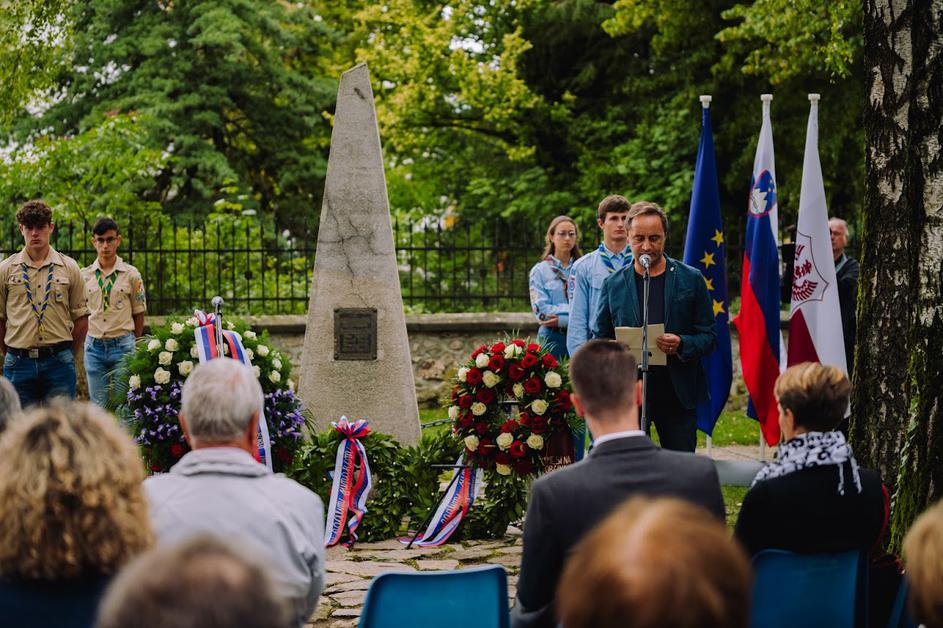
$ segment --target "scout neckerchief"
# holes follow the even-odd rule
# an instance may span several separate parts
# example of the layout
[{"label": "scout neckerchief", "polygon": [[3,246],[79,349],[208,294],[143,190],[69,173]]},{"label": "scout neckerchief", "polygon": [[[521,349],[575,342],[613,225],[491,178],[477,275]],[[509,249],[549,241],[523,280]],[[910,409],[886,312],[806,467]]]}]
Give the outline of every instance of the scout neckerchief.
[{"label": "scout neckerchief", "polygon": [[46,309],[48,305],[48,300],[51,292],[54,264],[50,263],[41,270],[48,270],[46,285],[42,304],[38,307],[33,297],[27,264],[21,262],[21,268],[23,275],[27,299],[38,322],[39,329],[42,329]]},{"label": "scout neckerchief", "polygon": [[552,255],[547,255],[544,259],[549,265],[551,270],[554,274],[563,284],[564,293],[566,302],[569,303],[568,286],[568,274],[566,268],[561,264],[563,263]]},{"label": "scout neckerchief", "polygon": [[[625,266],[627,259],[624,253],[620,253],[610,254],[604,243],[601,243],[598,249],[600,256],[608,270],[610,274],[615,272]],[[620,260],[620,265],[618,269],[614,264],[613,261],[614,258]]]},{"label": "scout neckerchief", "polygon": [[117,276],[117,270],[113,269],[112,273],[103,280],[101,269],[96,269],[95,272],[96,279],[99,286],[102,291],[102,311],[106,311],[109,307],[110,301],[110,294],[115,284]]}]

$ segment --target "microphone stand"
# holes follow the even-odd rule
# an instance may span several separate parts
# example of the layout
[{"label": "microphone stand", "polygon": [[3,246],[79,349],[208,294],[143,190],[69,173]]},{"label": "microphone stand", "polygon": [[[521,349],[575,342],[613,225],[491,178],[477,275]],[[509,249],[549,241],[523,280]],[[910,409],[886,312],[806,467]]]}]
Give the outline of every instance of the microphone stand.
[{"label": "microphone stand", "polygon": [[216,343],[221,356],[222,355],[223,339],[222,316],[222,306],[224,302],[223,298],[220,296],[216,296],[211,300],[211,304],[214,308],[215,322],[215,329]]},{"label": "microphone stand", "polygon": [[649,345],[648,336],[649,306],[650,272],[649,265],[644,265],[643,293],[641,363],[640,367],[642,375],[642,391],[641,424],[642,429],[647,436],[651,437],[651,429],[648,414],[648,398],[647,389],[649,369]]}]

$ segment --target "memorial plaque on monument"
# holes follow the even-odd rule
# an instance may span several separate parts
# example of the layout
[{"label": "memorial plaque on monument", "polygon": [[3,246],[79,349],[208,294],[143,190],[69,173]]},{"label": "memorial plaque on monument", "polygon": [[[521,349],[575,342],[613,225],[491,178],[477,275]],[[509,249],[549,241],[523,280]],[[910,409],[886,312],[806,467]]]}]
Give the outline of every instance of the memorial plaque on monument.
[{"label": "memorial plaque on monument", "polygon": [[299,393],[318,430],[327,429],[342,416],[367,420],[374,431],[391,435],[402,445],[414,445],[419,441],[420,429],[412,362],[408,342],[386,185],[383,159],[370,80],[366,65],[359,65],[343,74],[339,85],[319,229],[316,256],[302,358]]},{"label": "memorial plaque on monument", "polygon": [[377,360],[377,310],[372,308],[336,308],[334,312],[334,360]]}]

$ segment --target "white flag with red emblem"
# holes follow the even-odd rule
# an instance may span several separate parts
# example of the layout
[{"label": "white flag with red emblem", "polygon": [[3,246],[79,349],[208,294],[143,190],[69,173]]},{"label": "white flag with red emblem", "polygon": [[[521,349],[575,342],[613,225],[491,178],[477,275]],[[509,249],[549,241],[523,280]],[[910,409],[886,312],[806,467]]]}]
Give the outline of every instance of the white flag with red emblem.
[{"label": "white flag with red emblem", "polygon": [[836,273],[832,253],[824,186],[818,151],[818,94],[809,94],[811,103],[806,140],[796,238],[788,348],[788,365],[804,362],[818,362],[840,368],[847,373]]}]

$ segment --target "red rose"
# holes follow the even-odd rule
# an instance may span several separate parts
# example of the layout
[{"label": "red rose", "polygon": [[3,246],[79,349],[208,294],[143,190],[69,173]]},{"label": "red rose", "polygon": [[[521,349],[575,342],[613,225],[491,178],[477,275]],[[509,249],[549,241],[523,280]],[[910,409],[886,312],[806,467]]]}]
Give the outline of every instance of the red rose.
[{"label": "red rose", "polygon": [[482,345],[477,348],[471,353],[471,359],[473,360],[480,354],[486,351],[487,351],[487,347],[484,345]]},{"label": "red rose", "polygon": [[525,412],[521,412],[519,416],[519,421],[521,425],[528,425],[531,419],[529,413]]},{"label": "red rose", "polygon": [[469,385],[476,385],[482,382],[482,371],[477,368],[470,368],[466,376],[466,380]]},{"label": "red rose", "polygon": [[514,420],[508,420],[501,426],[500,431],[503,432],[510,433],[519,428],[520,424]]},{"label": "red rose", "polygon": [[526,393],[533,395],[539,393],[542,387],[541,381],[536,376],[532,376],[523,383],[523,387]]},{"label": "red rose", "polygon": [[476,396],[477,400],[485,404],[489,404],[495,402],[495,394],[490,388],[484,387],[477,391]]},{"label": "red rose", "polygon": [[526,475],[530,474],[533,470],[533,465],[532,461],[528,458],[523,458],[514,462],[513,467],[516,472],[521,475]]},{"label": "red rose", "polygon": [[520,458],[524,457],[527,452],[527,447],[525,443],[516,439],[509,448],[510,455],[514,458]]},{"label": "red rose", "polygon": [[488,424],[484,422],[480,422],[475,424],[475,428],[479,435],[480,434],[485,434],[488,430]]},{"label": "red rose", "polygon": [[505,360],[503,356],[499,355],[492,355],[489,361],[489,366],[491,370],[495,372],[500,372],[504,368],[505,364]]},{"label": "red rose", "polygon": [[156,464],[152,464],[150,468],[151,468],[152,473],[156,473],[161,471],[162,467],[158,464],[154,463]]},{"label": "red rose", "polygon": [[554,356],[548,353],[543,356],[541,361],[544,367],[548,369],[552,369],[558,366],[558,361],[554,357]]},{"label": "red rose", "polygon": [[519,381],[523,378],[525,374],[525,370],[520,364],[516,362],[512,362],[508,368],[508,376],[511,380],[515,382]]},{"label": "red rose", "polygon": [[516,339],[512,341],[512,344],[514,344],[520,347],[524,348],[526,344],[524,340],[520,339]]},{"label": "red rose", "polygon": [[176,444],[171,445],[170,450],[171,456],[175,458],[180,458],[185,452],[183,445],[179,443],[174,443]]},{"label": "red rose", "polygon": [[547,422],[545,418],[540,416],[536,416],[531,418],[530,425],[531,431],[535,434],[539,435],[545,433],[547,426]]},{"label": "red rose", "polygon": [[567,411],[572,407],[572,403],[569,392],[565,390],[560,390],[556,396],[556,400],[559,406],[562,410]]},{"label": "red rose", "polygon": [[481,438],[479,441],[479,445],[477,451],[478,455],[485,456],[490,452],[488,450],[493,447],[493,443],[491,439],[485,438]]},{"label": "red rose", "polygon": [[539,361],[536,355],[532,353],[528,353],[523,356],[521,362],[521,366],[527,369],[532,367],[536,365]]},{"label": "red rose", "polygon": [[536,353],[540,351],[540,347],[539,344],[535,343],[531,343],[527,345],[527,350]]},{"label": "red rose", "polygon": [[474,419],[472,415],[468,413],[464,413],[459,419],[459,424],[461,427],[466,429],[471,427],[474,423]]},{"label": "red rose", "polygon": [[490,349],[491,353],[501,353],[505,350],[506,346],[505,344],[499,341],[492,345]]},{"label": "red rose", "polygon": [[458,398],[458,403],[461,408],[466,409],[470,408],[474,401],[472,397],[468,395],[463,395]]},{"label": "red rose", "polygon": [[495,463],[498,464],[510,465],[512,461],[511,456],[507,453],[503,452],[499,452],[499,453],[495,455]]}]

